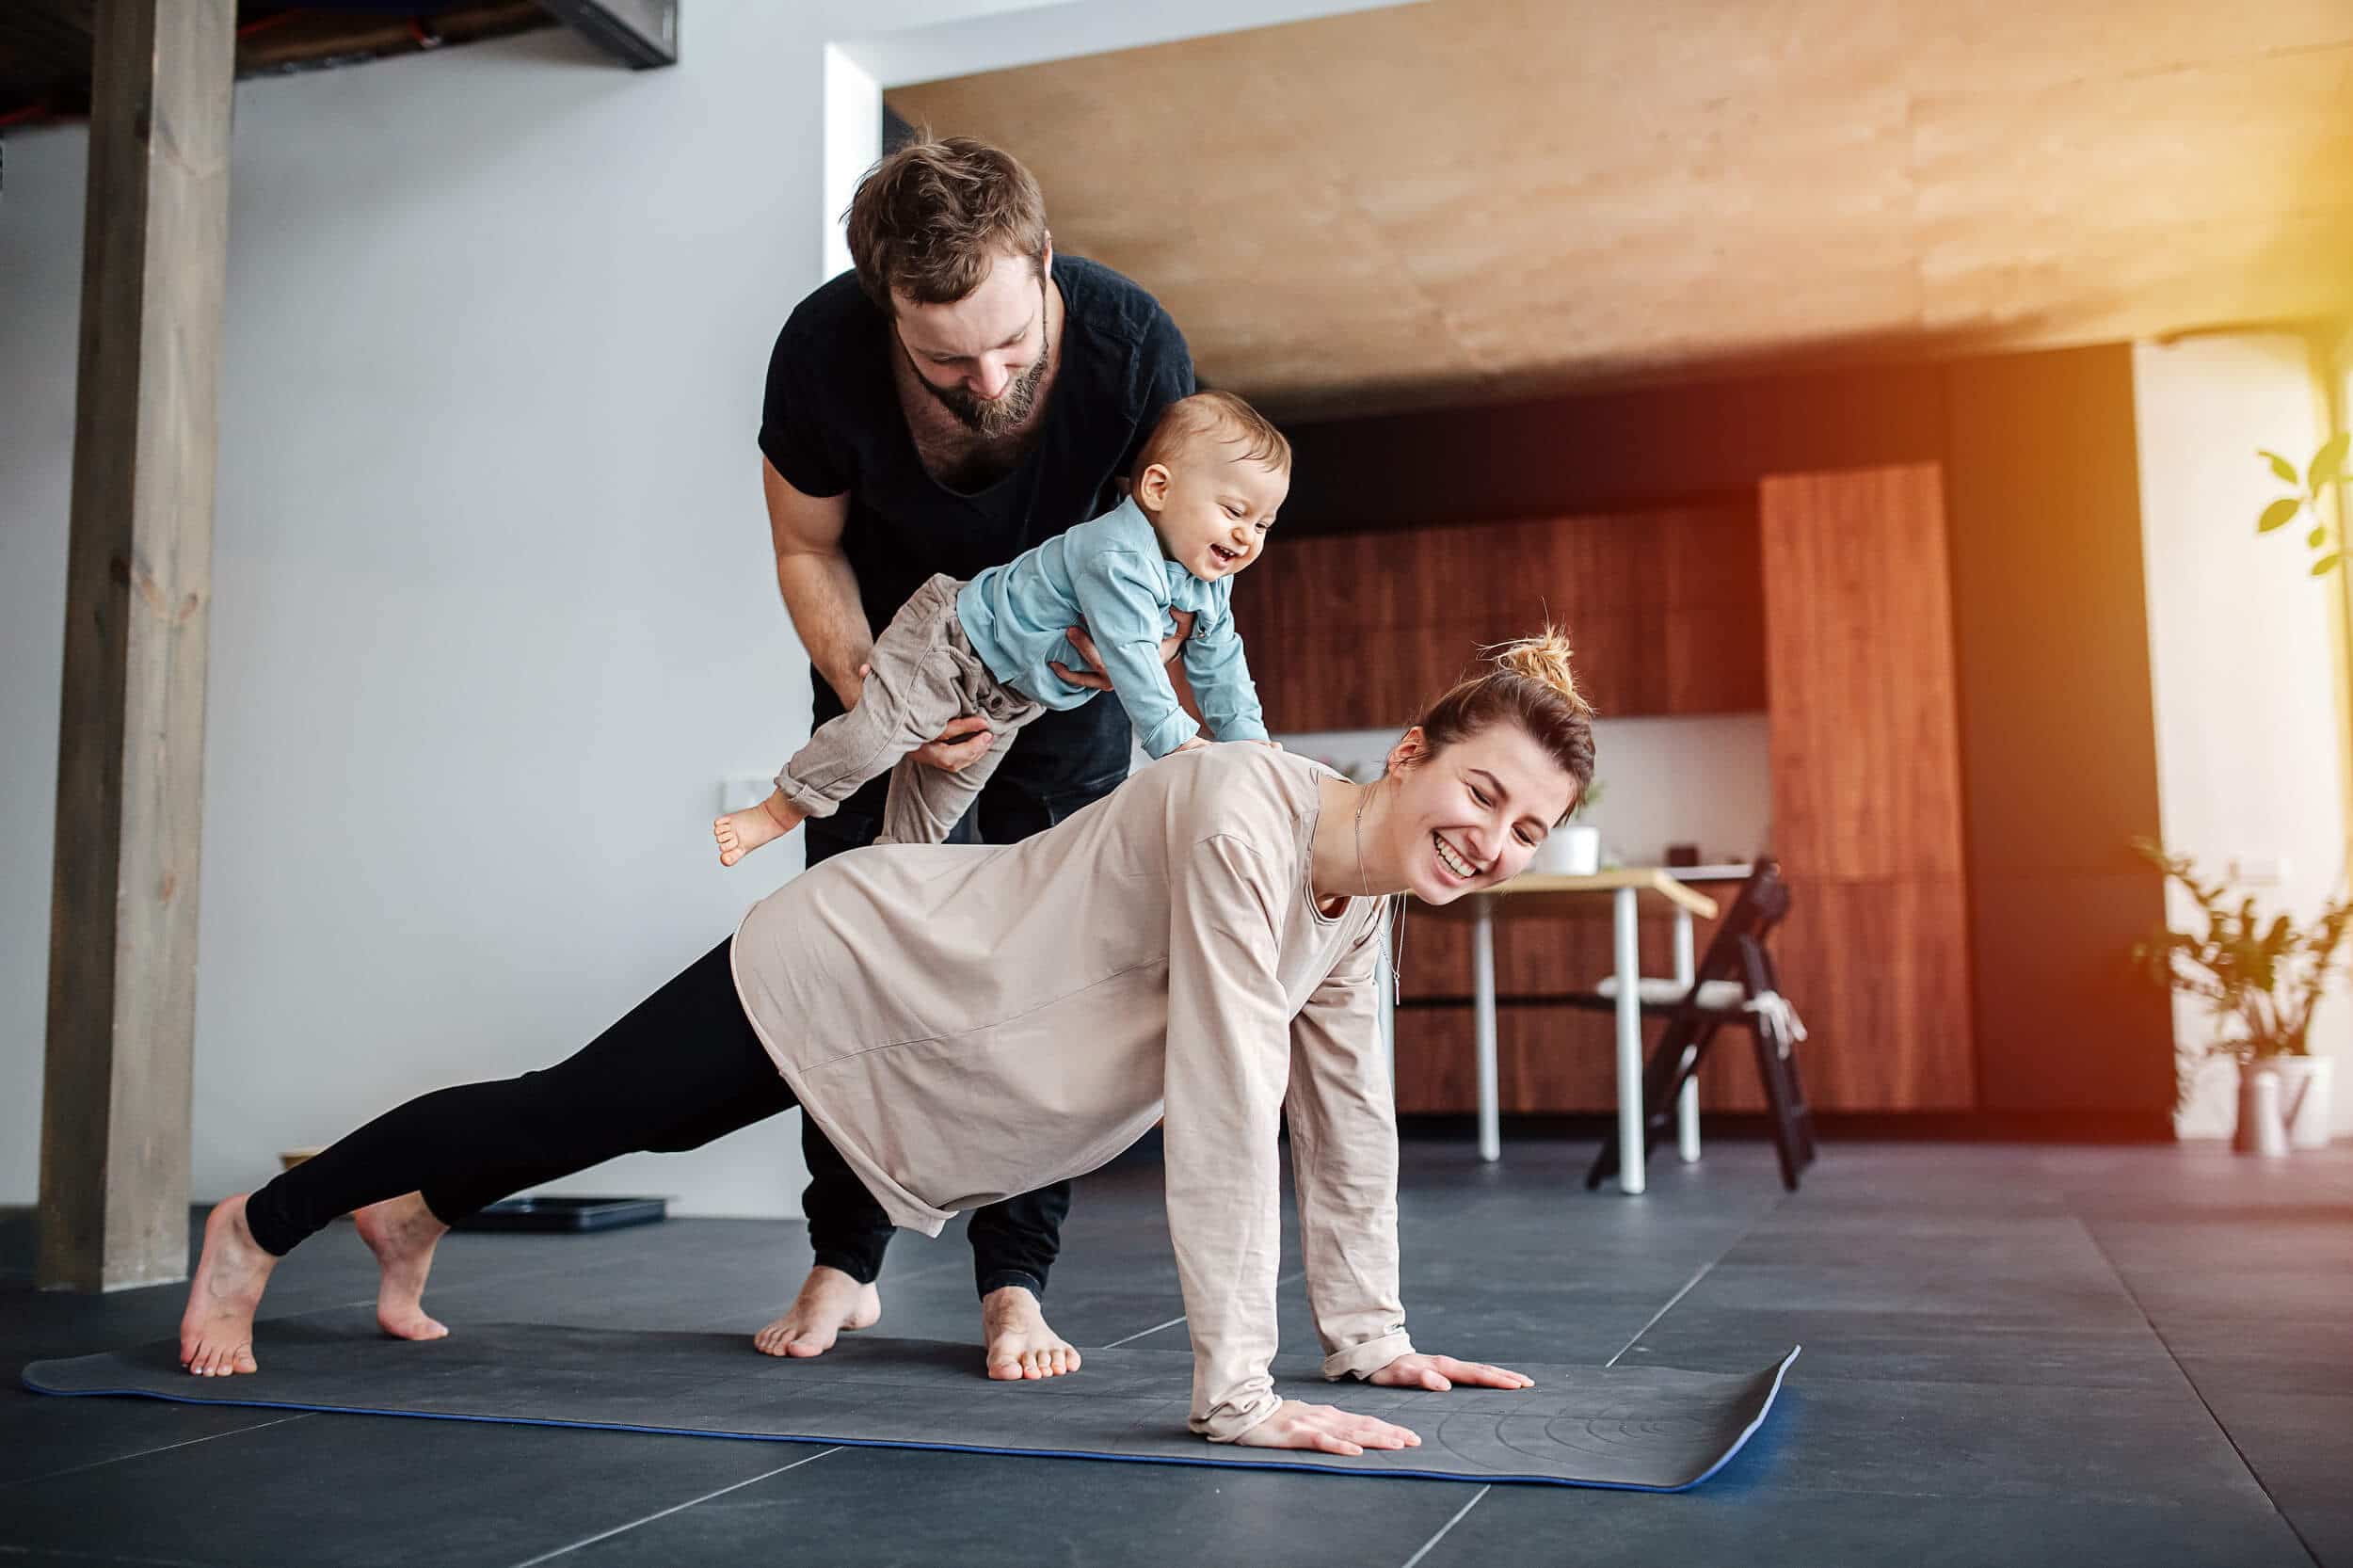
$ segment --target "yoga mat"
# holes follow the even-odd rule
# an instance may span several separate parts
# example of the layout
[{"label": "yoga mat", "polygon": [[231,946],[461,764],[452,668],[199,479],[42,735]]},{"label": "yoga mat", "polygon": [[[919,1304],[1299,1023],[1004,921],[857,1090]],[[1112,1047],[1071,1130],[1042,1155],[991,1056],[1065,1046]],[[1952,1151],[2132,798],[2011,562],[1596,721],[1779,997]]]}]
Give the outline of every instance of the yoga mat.
[{"label": "yoga mat", "polygon": [[448,1339],[416,1344],[381,1338],[366,1310],[263,1321],[256,1342],[259,1374],[197,1379],[177,1366],[177,1341],[27,1366],[23,1382],[40,1394],[136,1396],[186,1402],[620,1430],[721,1437],[1666,1491],[1693,1487],[1721,1467],[1764,1420],[1797,1350],[1753,1376],[1643,1368],[1515,1365],[1538,1382],[1534,1389],[1433,1392],[1340,1383],[1276,1364],[1278,1392],[1391,1420],[1417,1432],[1421,1447],[1345,1457],[1209,1444],[1186,1431],[1193,1358],[1187,1350],[1087,1349],[1080,1372],[1051,1380],[999,1384],[984,1377],[978,1345],[849,1335],[817,1359],[773,1359],[751,1350],[746,1334],[608,1331],[518,1324],[463,1324]]}]

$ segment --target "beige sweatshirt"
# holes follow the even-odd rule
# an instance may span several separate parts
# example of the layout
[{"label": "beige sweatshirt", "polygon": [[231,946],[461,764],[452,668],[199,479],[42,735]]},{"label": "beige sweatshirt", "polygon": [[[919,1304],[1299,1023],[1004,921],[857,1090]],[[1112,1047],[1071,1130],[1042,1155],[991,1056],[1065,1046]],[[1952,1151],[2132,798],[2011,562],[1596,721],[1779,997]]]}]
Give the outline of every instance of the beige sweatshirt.
[{"label": "beige sweatshirt", "polygon": [[1196,1362],[1191,1425],[1214,1441],[1231,1441],[1272,1415],[1280,1225],[1278,1124],[1288,1106],[1307,1285],[1329,1378],[1368,1374],[1411,1350],[1399,1300],[1394,1114],[1373,995],[1383,902],[1354,897],[1336,918],[1319,911],[1308,882],[1322,767],[1255,744],[1230,744],[1170,756],[1049,831],[1010,847],[886,845],[834,857],[755,905],[733,943],[735,982],[756,1031],[805,1107],[898,1224],[936,1235],[952,1214],[1096,1169],[1164,1118],[1166,1206]]}]

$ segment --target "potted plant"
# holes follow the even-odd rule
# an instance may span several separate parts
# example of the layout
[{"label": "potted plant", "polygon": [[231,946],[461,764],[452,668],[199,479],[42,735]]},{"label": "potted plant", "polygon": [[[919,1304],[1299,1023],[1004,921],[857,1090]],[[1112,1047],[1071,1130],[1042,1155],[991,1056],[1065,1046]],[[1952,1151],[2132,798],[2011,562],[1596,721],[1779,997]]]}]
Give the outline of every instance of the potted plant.
[{"label": "potted plant", "polygon": [[1604,793],[1604,781],[1597,776],[1592,780],[1571,812],[1571,820],[1552,829],[1530,864],[1530,870],[1545,874],[1591,875],[1598,872],[1600,865],[1600,837],[1598,827],[1581,820],[1589,808],[1598,804]]},{"label": "potted plant", "polygon": [[2313,558],[2309,572],[2317,578],[2342,568],[2345,552],[2333,535],[2319,502],[2329,487],[2346,484],[2345,464],[2349,448],[2353,448],[2353,432],[2339,432],[2317,450],[2301,475],[2287,457],[2266,449],[2258,452],[2275,476],[2297,489],[2267,504],[2257,519],[2257,534],[2271,534],[2285,527],[2301,514],[2309,518],[2311,525],[2304,538]]},{"label": "potted plant", "polygon": [[2206,1041],[2177,1042],[2177,1109],[2186,1106],[2199,1072],[2212,1059],[2233,1060],[2239,1073],[2238,1122],[2233,1146],[2246,1153],[2265,1146],[2264,1104],[2276,1095],[2276,1112],[2296,1147],[2323,1147],[2329,1137],[2330,1061],[2311,1055],[2309,1038],[2313,1011],[2333,977],[2353,917],[2353,898],[2331,899],[2311,924],[2300,926],[2283,913],[2265,919],[2250,896],[2233,900],[2225,884],[2201,879],[2192,860],[2146,839],[2134,841],[2137,851],[2193,898],[2204,917],[2203,931],[2161,930],[2137,948],[2135,956],[2155,982],[2204,1002],[2215,1030]]}]

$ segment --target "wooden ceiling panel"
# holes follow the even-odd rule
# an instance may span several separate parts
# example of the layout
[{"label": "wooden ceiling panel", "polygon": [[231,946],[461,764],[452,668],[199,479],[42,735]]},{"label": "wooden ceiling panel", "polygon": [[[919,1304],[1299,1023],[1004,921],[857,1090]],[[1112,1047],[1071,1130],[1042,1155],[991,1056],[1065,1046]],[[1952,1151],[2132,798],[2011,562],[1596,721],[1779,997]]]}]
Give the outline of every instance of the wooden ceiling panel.
[{"label": "wooden ceiling panel", "polygon": [[1517,0],[1429,2],[903,89],[889,95],[901,114],[1011,147],[1046,185],[1058,244],[1126,270],[1160,294],[1192,339],[1205,376],[1291,414],[1448,401],[1762,362],[1806,363],[2091,342],[2230,322],[2353,315],[2353,8],[2343,0],[2271,0],[2251,8],[2171,0],[1667,0],[1639,8]]}]

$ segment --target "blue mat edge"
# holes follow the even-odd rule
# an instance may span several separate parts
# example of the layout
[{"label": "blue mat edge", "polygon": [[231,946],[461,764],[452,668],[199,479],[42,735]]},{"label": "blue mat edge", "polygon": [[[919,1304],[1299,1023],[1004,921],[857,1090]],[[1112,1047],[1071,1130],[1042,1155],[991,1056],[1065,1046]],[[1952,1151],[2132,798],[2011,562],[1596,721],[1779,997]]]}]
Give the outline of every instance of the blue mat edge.
[{"label": "blue mat edge", "polygon": [[874,1439],[846,1439],[779,1433],[750,1433],[691,1428],[395,1410],[217,1397],[191,1398],[136,1388],[56,1389],[42,1386],[32,1374],[45,1361],[26,1364],[19,1382],[32,1393],[54,1398],[135,1398],[184,1404],[284,1410],[316,1414],[378,1416],[404,1418],[703,1437],[728,1440],[1042,1457],[1256,1470],[1271,1469],[1365,1479],[1415,1479],[1456,1482],[1530,1484],[1668,1495],[1692,1490],[1714,1477],[1739,1453],[1773,1410],[1788,1370],[1802,1350],[1795,1345],[1773,1369],[1773,1380],[1756,1414],[1714,1464],[1693,1480],[1675,1486],[1648,1486],[1626,1482],[1562,1480],[1558,1477],[1507,1474],[1483,1477],[1414,1469],[1357,1470],[1303,1462],[1199,1458]]}]

